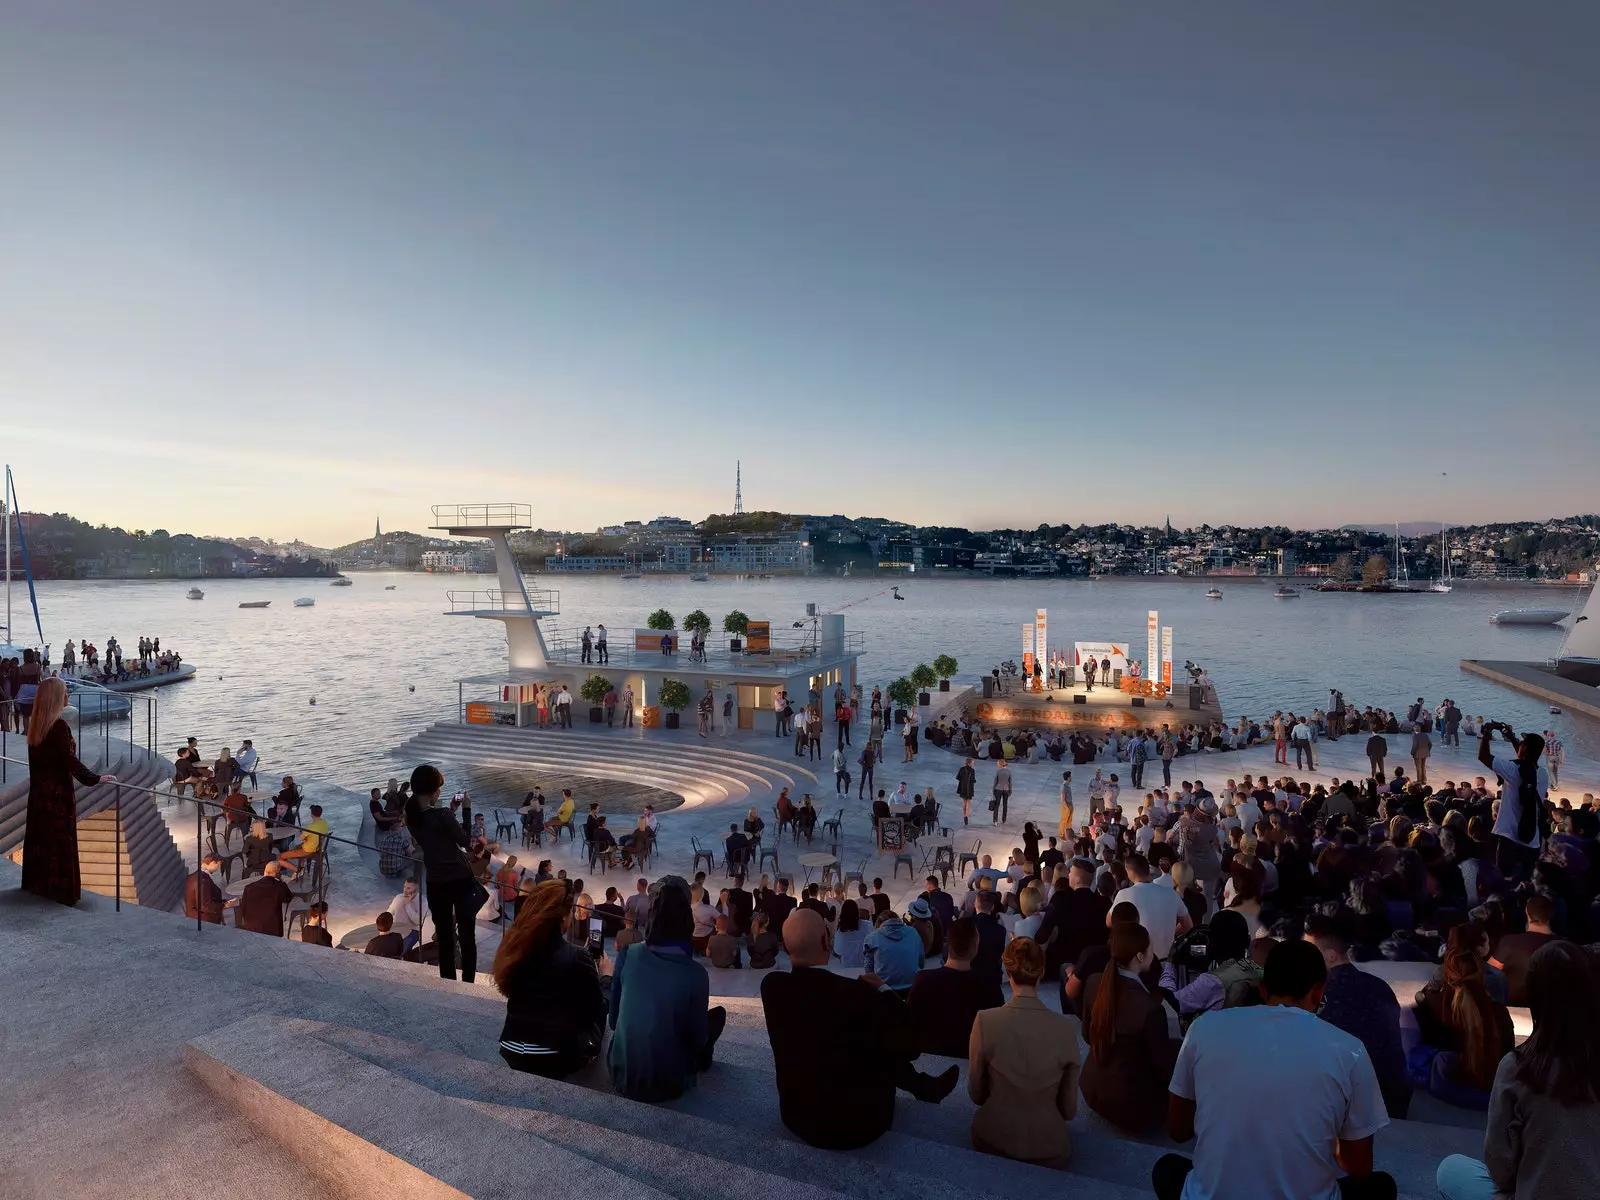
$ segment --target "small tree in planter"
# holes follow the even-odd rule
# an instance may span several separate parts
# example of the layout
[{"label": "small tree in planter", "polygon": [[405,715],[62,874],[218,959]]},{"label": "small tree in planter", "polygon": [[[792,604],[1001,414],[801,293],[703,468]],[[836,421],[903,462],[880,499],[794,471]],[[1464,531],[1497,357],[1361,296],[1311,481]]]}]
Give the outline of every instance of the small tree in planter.
[{"label": "small tree in planter", "polygon": [[916,701],[919,705],[926,706],[932,701],[928,690],[934,686],[936,679],[936,675],[934,669],[926,664],[918,664],[911,672],[909,678],[910,682],[917,691]]},{"label": "small tree in planter", "polygon": [[886,690],[887,697],[895,706],[894,720],[896,725],[904,723],[907,709],[914,705],[916,700],[916,688],[908,677],[899,677],[889,684]]},{"label": "small tree in planter", "polygon": [[652,630],[663,631],[672,631],[676,628],[675,621],[671,613],[664,609],[657,609],[647,617],[647,627]]},{"label": "small tree in planter", "polygon": [[729,648],[730,652],[739,653],[742,649],[742,638],[747,634],[749,620],[746,614],[736,609],[727,614],[723,620],[722,627],[724,632],[730,635]]},{"label": "small tree in planter", "polygon": [[666,728],[677,729],[680,724],[679,714],[692,703],[692,697],[690,689],[686,683],[672,679],[665,679],[660,687],[658,698],[660,705],[668,710],[665,719]]},{"label": "small tree in planter", "polygon": [[956,673],[958,669],[958,663],[956,659],[946,654],[942,654],[933,661],[933,669],[939,678],[939,690],[944,693],[949,691],[949,681]]},{"label": "small tree in planter", "polygon": [[604,675],[592,674],[582,684],[578,694],[590,704],[589,719],[591,723],[600,723],[604,720],[603,704],[606,693],[613,687],[611,683]]}]

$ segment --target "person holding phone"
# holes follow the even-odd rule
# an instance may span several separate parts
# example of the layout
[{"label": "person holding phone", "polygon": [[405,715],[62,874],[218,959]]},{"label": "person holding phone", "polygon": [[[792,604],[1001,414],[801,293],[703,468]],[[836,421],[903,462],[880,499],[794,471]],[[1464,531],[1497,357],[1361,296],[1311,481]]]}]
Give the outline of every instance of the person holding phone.
[{"label": "person holding phone", "polygon": [[434,920],[440,977],[455,979],[458,941],[462,981],[474,982],[476,967],[475,915],[487,897],[487,891],[477,882],[465,852],[471,842],[468,833],[471,818],[465,793],[457,793],[446,810],[437,806],[445,779],[438,768],[424,763],[412,771],[411,794],[405,806],[406,826],[422,852],[426,874],[426,897]]}]

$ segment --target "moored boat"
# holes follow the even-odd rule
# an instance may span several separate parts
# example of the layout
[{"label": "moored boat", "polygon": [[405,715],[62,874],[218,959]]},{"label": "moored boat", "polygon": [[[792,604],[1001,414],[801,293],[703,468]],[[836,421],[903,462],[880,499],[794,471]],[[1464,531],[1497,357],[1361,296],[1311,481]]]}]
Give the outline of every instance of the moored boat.
[{"label": "moored boat", "polygon": [[193,600],[200,600],[204,598],[205,593],[198,587],[191,587],[186,594],[186,598]]},{"label": "moored boat", "polygon": [[1508,609],[1497,612],[1490,618],[1491,622],[1500,625],[1535,626],[1547,626],[1556,624],[1571,614],[1567,611],[1542,609]]},{"label": "moored boat", "polygon": [[302,607],[310,607],[314,606],[315,602],[314,598],[306,597],[300,597],[293,600],[293,607],[299,608]]},{"label": "moored boat", "polygon": [[1207,599],[1219,600],[1223,598],[1223,594],[1221,590],[1217,588],[1210,588],[1205,594]]},{"label": "moored boat", "polygon": [[272,601],[260,601],[240,602],[238,607],[252,609],[263,609],[269,606]]}]

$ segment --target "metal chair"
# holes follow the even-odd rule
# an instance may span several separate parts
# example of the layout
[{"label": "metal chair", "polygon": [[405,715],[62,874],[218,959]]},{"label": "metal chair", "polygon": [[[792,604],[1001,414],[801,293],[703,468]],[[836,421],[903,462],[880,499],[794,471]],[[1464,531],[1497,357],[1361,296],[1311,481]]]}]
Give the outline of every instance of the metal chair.
[{"label": "metal chair", "polygon": [[495,819],[496,840],[508,839],[517,833],[517,823],[514,812],[509,818],[502,809],[496,808],[492,811]]},{"label": "metal chair", "polygon": [[836,843],[841,837],[842,821],[845,810],[840,807],[836,817],[822,821],[822,828],[825,834],[831,836]]},{"label": "metal chair", "polygon": [[871,859],[867,858],[862,861],[857,869],[846,872],[842,881],[847,888],[851,882],[865,883],[865,873]]},{"label": "metal chair", "polygon": [[760,850],[757,869],[758,873],[767,860],[771,860],[774,874],[776,874],[781,870],[777,848],[773,848]]},{"label": "metal chair", "polygon": [[702,848],[697,837],[691,835],[691,841],[693,856],[691,871],[697,871],[703,858],[706,865],[706,871],[709,873],[715,870],[716,864],[715,854],[712,850]]},{"label": "metal chair", "polygon": [[899,866],[905,865],[908,872],[908,877],[914,880],[916,867],[914,856],[908,852],[899,852],[894,855],[892,878],[897,878]]},{"label": "metal chair", "polygon": [[724,869],[725,876],[732,877],[736,875],[745,876],[749,874],[748,864],[750,857],[750,851],[737,855],[725,854]]},{"label": "metal chair", "polygon": [[941,877],[941,887],[948,883],[948,875],[956,870],[953,846],[935,846],[931,863],[930,870],[939,873]]},{"label": "metal chair", "polygon": [[969,849],[959,853],[956,863],[956,870],[958,874],[962,874],[967,863],[970,862],[975,869],[978,865],[981,848],[981,841],[975,837],[971,841]]},{"label": "metal chair", "polygon": [[[843,882],[841,875],[841,866],[835,862],[826,865],[822,868],[819,878],[819,884],[824,887]],[[834,855],[837,856],[837,850]]]}]

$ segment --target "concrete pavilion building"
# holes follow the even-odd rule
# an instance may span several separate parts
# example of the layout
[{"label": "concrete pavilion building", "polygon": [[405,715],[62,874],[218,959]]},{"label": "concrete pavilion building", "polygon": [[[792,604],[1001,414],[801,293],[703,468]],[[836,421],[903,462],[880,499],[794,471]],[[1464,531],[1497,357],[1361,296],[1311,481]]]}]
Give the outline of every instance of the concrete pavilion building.
[{"label": "concrete pavilion building", "polygon": [[[608,662],[583,663],[580,639],[569,634],[547,637],[540,621],[560,614],[560,592],[528,588],[509,546],[509,533],[532,526],[531,506],[514,504],[461,504],[434,506],[432,527],[454,536],[487,538],[494,552],[498,590],[448,593],[449,615],[501,621],[507,634],[508,660],[505,670],[458,680],[458,719],[465,724],[535,725],[538,693],[565,685],[576,697],[589,675],[600,675],[614,682],[619,694],[631,685],[640,722],[650,728],[661,721],[658,701],[663,683],[672,678],[688,685],[692,698],[690,712],[708,688],[715,694],[719,723],[725,697],[733,694],[739,730],[775,731],[774,697],[781,688],[792,701],[803,701],[812,688],[829,697],[836,685],[849,691],[857,681],[857,659],[865,652],[861,633],[846,631],[843,615],[810,613],[781,620],[752,617],[750,634],[738,643],[715,631],[709,633],[704,660],[691,661],[688,631],[663,632],[640,627],[608,630]],[[573,722],[587,721],[588,703],[576,698]]]}]

